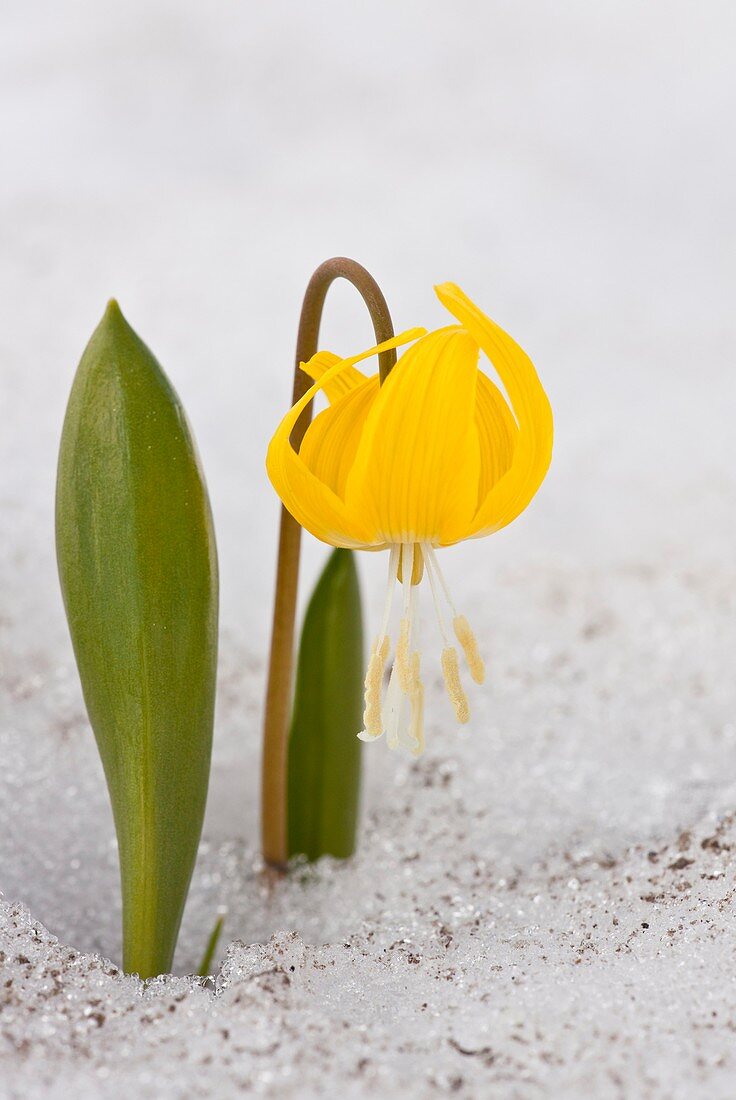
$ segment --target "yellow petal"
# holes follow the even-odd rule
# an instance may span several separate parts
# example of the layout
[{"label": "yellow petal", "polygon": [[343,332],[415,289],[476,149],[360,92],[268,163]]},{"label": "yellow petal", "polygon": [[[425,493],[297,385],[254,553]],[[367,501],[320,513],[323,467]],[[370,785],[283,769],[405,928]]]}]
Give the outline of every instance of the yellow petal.
[{"label": "yellow petal", "polygon": [[343,370],[384,350],[411,342],[424,333],[424,329],[412,329],[357,356],[337,361],[295,404],[282,420],[269,445],[266,462],[269,477],[284,505],[299,523],[318,538],[333,545],[353,548],[382,541],[374,538],[366,519],[359,513],[351,512],[336,493],[316,477],[292,446],[290,440],[291,433],[302,411],[316,395]]},{"label": "yellow petal", "polygon": [[[333,405],[354,388],[365,382],[366,376],[354,367],[347,367],[326,384],[324,391],[329,401]],[[339,362],[339,357],[328,351],[319,351],[306,363],[300,364],[301,369],[310,377],[316,381],[322,378],[326,371]]]},{"label": "yellow petal", "polygon": [[478,500],[478,506],[482,504],[491,489],[511,467],[519,430],[517,424],[501,391],[483,372],[479,370],[477,388],[476,424],[479,434],[481,467]]},{"label": "yellow petal", "polygon": [[[360,374],[362,382],[318,415],[308,428],[300,449],[300,456],[314,475],[343,499],[348,475],[354,461],[364,424],[379,389],[378,375],[368,378]],[[339,375],[332,384],[333,388],[340,379]]]},{"label": "yellow petal", "polygon": [[480,466],[478,435],[475,425],[478,344],[456,325],[427,335],[402,355],[370,407],[355,460],[347,480],[345,499],[352,514],[360,515],[385,542],[452,542],[462,537],[477,507]]},{"label": "yellow petal", "polygon": [[544,478],[551,460],[553,437],[553,421],[551,408],[534,367],[527,355],[501,328],[483,314],[455,284],[447,283],[435,288],[440,300],[482,347],[496,369],[508,395],[519,429],[511,466],[490,491],[479,507],[467,535],[480,536],[500,529],[518,516],[532,499]]}]

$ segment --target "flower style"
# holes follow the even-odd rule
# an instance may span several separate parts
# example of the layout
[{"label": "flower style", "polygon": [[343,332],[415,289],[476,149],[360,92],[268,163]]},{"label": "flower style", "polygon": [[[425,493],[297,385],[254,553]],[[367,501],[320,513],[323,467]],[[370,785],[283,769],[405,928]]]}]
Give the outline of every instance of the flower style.
[{"label": "flower style", "polygon": [[[456,285],[449,282],[435,288],[440,301],[459,322],[429,333],[416,328],[357,356],[345,359],[321,351],[302,367],[315,383],[282,420],[269,446],[266,470],[287,511],[317,538],[331,545],[366,550],[389,550],[389,584],[381,627],[371,651],[366,679],[363,740],[373,740],[385,733],[390,748],[402,745],[418,756],[423,750],[424,691],[420,675],[420,655],[413,645],[418,585],[426,569],[443,643],[441,662],[446,687],[458,722],[467,722],[470,710],[461,682],[458,654],[445,621],[447,611],[473,680],[483,683],[484,665],[467,618],[458,613],[438,565],[435,549],[492,533],[506,526],[526,508],[543,480],[551,461],[553,426],[551,407],[530,359],[508,334],[483,314]],[[385,702],[382,698],[382,681],[390,650],[388,628],[396,580],[403,584],[403,610]],[[367,377],[356,368],[357,362],[412,341],[381,386],[377,374]],[[289,438],[303,408],[323,389],[330,404],[310,424],[297,454]],[[509,399],[478,367],[479,348],[483,350],[497,372]]]}]

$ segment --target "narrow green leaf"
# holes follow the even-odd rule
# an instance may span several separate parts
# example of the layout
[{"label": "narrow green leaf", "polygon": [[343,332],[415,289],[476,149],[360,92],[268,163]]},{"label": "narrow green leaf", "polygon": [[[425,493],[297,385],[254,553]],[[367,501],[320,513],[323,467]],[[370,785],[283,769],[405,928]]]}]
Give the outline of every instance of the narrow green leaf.
[{"label": "narrow green leaf", "polygon": [[56,508],[57,555],[62,591],[87,710],[96,737],[110,793],[118,840],[122,890],[124,968],[145,978],[169,970],[199,842],[209,774],[216,675],[218,581],[214,531],[205,483],[184,410],[156,359],[125,320],[116,302],[111,302],[82,357],[70,395],[60,447]]},{"label": "narrow green leaf", "polygon": [[305,617],[298,657],[294,706],[288,755],[288,818],[290,855],[304,854],[312,861],[325,854],[347,859],[355,849],[361,766],[361,743],[356,736],[362,727],[364,661],[361,601],[357,574],[352,551],[337,548],[331,555],[313,593]]},{"label": "narrow green leaf", "polygon": [[209,976],[212,962],[222,931],[226,914],[226,910],[222,909],[219,912],[211,933],[206,945],[204,953],[197,972],[198,977],[205,977]]}]

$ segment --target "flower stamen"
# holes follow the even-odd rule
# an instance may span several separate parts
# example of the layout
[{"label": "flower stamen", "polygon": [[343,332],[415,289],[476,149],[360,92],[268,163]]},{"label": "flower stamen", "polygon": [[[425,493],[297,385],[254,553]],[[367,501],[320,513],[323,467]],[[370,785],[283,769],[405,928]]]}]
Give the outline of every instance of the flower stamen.
[{"label": "flower stamen", "polygon": [[398,670],[399,679],[402,690],[405,694],[410,695],[412,688],[412,677],[410,655],[410,621],[408,617],[404,617],[401,621],[395,659]]},{"label": "flower stamen", "polygon": [[437,619],[444,644],[441,659],[444,680],[447,692],[454,709],[457,721],[464,725],[469,719],[469,704],[463,688],[460,676],[458,657],[455,647],[451,644],[440,602],[437,584],[438,577],[449,603],[449,594],[439,571],[431,546],[425,544],[423,548],[432,595]]},{"label": "flower stamen", "polygon": [[467,618],[463,615],[456,615],[453,620],[453,627],[457,638],[463,650],[472,679],[478,684],[482,684],[485,679],[485,667],[484,662],[479,652],[477,640],[468,622]]},{"label": "flower stamen", "polygon": [[392,605],[395,586],[397,575],[397,570],[400,550],[400,546],[392,546],[390,552],[389,558],[387,595],[385,600],[380,634],[387,635],[388,627]]},{"label": "flower stamen", "polygon": [[[431,544],[408,542],[393,545],[390,552],[388,588],[380,631],[372,647],[365,682],[364,730],[358,735],[364,741],[374,741],[385,732],[388,746],[392,750],[403,746],[416,756],[422,755],[425,743],[423,726],[425,693],[420,674],[420,653],[412,647],[418,597],[418,561],[423,573],[425,561],[436,616],[443,642],[441,665],[447,693],[459,724],[468,723],[470,715],[469,703],[461,680],[458,651],[453,643],[441,597],[444,596],[452,615],[452,627],[466,659],[473,681],[483,682],[485,671],[476,640],[466,617],[458,614],[438,565]],[[395,653],[384,704],[381,697],[384,673],[390,656],[389,623],[396,580],[403,584],[402,611]]]},{"label": "flower stamen", "polygon": [[403,615],[400,625],[399,637],[396,650],[396,663],[401,689],[407,695],[411,696],[412,686],[412,674],[410,646],[414,616],[414,585],[413,580],[415,556],[413,543],[402,546],[401,552],[401,562],[403,570]]},{"label": "flower stamen", "polygon": [[422,548],[427,564],[427,568],[441,632],[447,648],[450,644],[439,605],[434,577],[436,576],[452,613],[452,622],[455,635],[462,648],[472,679],[480,685],[485,681],[485,664],[480,654],[476,638],[466,617],[458,613],[433,549],[430,544],[424,543]]},{"label": "flower stamen", "polygon": [[433,560],[433,554],[430,558],[431,549],[426,543],[423,548],[425,557],[427,562],[427,574],[429,579],[435,612],[440,631],[445,647],[450,647],[450,642],[449,637],[440,603],[434,569],[436,564]]},{"label": "flower stamen", "polygon": [[403,698],[400,689],[397,666],[396,662],[394,662],[389,682],[386,703],[387,716],[386,721],[386,736],[389,749],[394,750],[399,746],[399,728]]},{"label": "flower stamen", "polygon": [[397,579],[403,583],[406,570],[410,576],[413,587],[419,585],[423,577],[424,567],[422,548],[420,544],[414,542],[410,543],[399,544],[399,552],[397,567]]},{"label": "flower stamen", "polygon": [[412,692],[410,697],[411,711],[411,717],[410,736],[415,743],[411,750],[413,754],[418,757],[424,752],[425,743],[423,726],[424,706],[424,690],[420,677],[420,654],[415,651],[412,655]]},{"label": "flower stamen", "polygon": [[463,688],[460,677],[457,650],[451,646],[442,650],[441,661],[444,679],[449,698],[454,708],[456,719],[461,725],[469,721],[470,714],[468,701]]},{"label": "flower stamen", "polygon": [[388,636],[384,634],[376,639],[372,649],[365,680],[365,688],[364,729],[363,740],[373,740],[379,738],[383,732],[383,720],[381,703],[384,668],[390,652],[390,645]]},{"label": "flower stamen", "polygon": [[402,744],[416,756],[421,754],[424,747],[423,724],[423,688],[420,678],[420,657],[417,651],[411,652],[412,633],[416,611],[417,562],[423,568],[421,549],[413,543],[402,544],[400,559],[404,589],[403,611],[394,667],[399,687],[408,700],[410,709],[408,729],[400,722],[401,714],[404,709],[404,699],[395,700],[395,723],[392,727],[389,745]]},{"label": "flower stamen", "polygon": [[365,706],[364,713],[364,730],[357,735],[362,741],[372,741],[382,736],[384,729],[384,721],[382,707],[382,688],[384,671],[390,652],[390,643],[388,635],[388,628],[396,581],[399,547],[394,545],[390,550],[387,592],[385,600],[380,632],[373,645],[370,656],[365,680],[364,691]]}]

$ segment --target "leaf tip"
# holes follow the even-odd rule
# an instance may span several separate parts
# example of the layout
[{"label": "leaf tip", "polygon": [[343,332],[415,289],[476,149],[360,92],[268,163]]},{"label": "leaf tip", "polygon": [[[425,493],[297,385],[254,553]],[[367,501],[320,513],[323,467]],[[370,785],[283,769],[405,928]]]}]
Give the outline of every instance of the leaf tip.
[{"label": "leaf tip", "polygon": [[108,324],[121,323],[127,324],[118,302],[116,298],[113,297],[108,300],[103,317],[103,322]]}]

